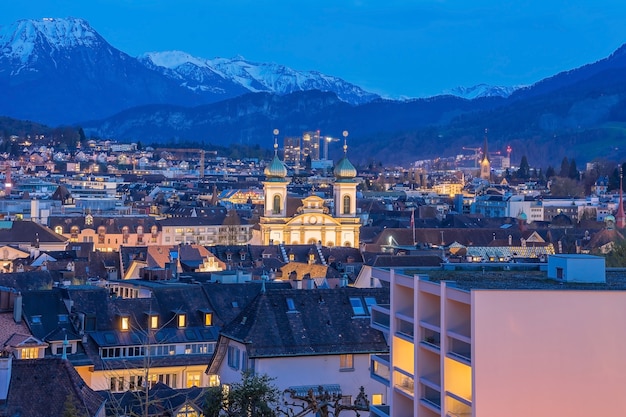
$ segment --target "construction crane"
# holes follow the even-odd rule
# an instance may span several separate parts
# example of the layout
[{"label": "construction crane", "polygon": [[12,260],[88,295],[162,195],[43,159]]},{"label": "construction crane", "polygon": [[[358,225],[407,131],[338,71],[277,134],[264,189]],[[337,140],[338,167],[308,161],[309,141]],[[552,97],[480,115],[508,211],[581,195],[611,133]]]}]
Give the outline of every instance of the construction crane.
[{"label": "construction crane", "polygon": [[323,138],[324,142],[324,159],[327,160],[328,160],[328,147],[330,142],[336,142],[340,140],[338,138],[334,138],[329,136],[326,136]]},{"label": "construction crane", "polygon": [[463,150],[469,150],[474,151],[474,168],[477,168],[478,166],[478,162],[480,158],[480,155],[482,151],[482,148],[478,147],[479,148],[466,147],[462,147]]},{"label": "construction crane", "polygon": [[205,151],[204,149],[188,148],[157,148],[157,151],[162,152],[176,153],[192,155],[193,156],[200,155],[199,164],[199,178],[202,179],[204,178],[205,162],[205,154],[207,153],[217,155],[217,151]]}]

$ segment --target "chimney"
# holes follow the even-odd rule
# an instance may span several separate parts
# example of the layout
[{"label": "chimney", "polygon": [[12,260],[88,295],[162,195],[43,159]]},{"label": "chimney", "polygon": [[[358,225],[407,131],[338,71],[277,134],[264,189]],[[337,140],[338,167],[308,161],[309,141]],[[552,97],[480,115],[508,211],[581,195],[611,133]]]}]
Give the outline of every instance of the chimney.
[{"label": "chimney", "polygon": [[312,278],[308,277],[306,277],[302,279],[302,284],[303,284],[302,288],[305,289],[315,289],[315,282]]},{"label": "chimney", "polygon": [[0,356],[0,401],[4,402],[7,400],[9,387],[11,378],[12,358],[10,354],[3,352]]},{"label": "chimney", "polygon": [[22,295],[18,291],[17,295],[14,300],[13,311],[13,316],[15,323],[21,323],[22,319]]},{"label": "chimney", "polygon": [[343,274],[341,278],[339,280],[339,286],[342,288],[344,288],[348,286],[348,278],[347,274]]}]

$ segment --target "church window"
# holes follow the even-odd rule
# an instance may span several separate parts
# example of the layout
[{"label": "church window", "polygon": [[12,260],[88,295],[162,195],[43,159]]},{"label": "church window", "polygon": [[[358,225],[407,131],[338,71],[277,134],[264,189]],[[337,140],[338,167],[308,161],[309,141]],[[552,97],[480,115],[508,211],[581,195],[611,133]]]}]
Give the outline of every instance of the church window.
[{"label": "church window", "polygon": [[275,194],[273,198],[273,211],[272,209],[273,214],[280,214],[281,212],[281,197],[279,194]]},{"label": "church window", "polygon": [[351,198],[349,195],[345,195],[343,198],[343,214],[346,215],[346,214],[350,214],[351,210]]}]

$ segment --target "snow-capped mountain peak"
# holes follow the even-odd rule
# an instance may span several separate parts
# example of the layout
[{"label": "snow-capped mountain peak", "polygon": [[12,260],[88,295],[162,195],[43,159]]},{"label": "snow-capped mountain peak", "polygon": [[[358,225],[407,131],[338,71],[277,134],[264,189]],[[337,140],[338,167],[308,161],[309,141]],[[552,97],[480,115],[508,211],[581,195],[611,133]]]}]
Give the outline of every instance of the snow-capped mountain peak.
[{"label": "snow-capped mountain peak", "polygon": [[43,46],[52,50],[60,50],[80,46],[92,48],[102,43],[102,39],[85,20],[74,18],[59,19],[55,18],[46,18],[39,20],[20,20],[0,29],[0,49],[4,51],[4,55],[26,62],[36,50],[39,47]]},{"label": "snow-capped mountain peak", "polygon": [[341,100],[355,104],[365,103],[379,97],[375,94],[369,93],[354,85],[346,82],[336,77],[325,75],[315,71],[298,71],[280,64],[251,62],[239,55],[230,59],[224,58],[205,59],[196,57],[181,51],[168,51],[164,52],[153,52],[142,55],[139,60],[152,69],[159,70],[167,76],[181,80],[181,84],[193,90],[210,88],[202,84],[201,79],[215,81],[216,75],[251,92],[270,92],[278,94],[288,94],[296,91],[315,90],[335,92]]},{"label": "snow-capped mountain peak", "polygon": [[501,97],[505,98],[511,95],[513,92],[522,87],[523,86],[495,86],[484,84],[480,84],[469,87],[458,87],[444,91],[444,94],[451,95],[467,99],[472,99],[484,97]]},{"label": "snow-capped mountain peak", "polygon": [[139,59],[150,59],[154,65],[170,69],[175,69],[183,64],[190,63],[200,67],[206,67],[207,65],[205,60],[193,56],[185,52],[174,50],[175,51],[152,52],[146,53],[140,56]]}]

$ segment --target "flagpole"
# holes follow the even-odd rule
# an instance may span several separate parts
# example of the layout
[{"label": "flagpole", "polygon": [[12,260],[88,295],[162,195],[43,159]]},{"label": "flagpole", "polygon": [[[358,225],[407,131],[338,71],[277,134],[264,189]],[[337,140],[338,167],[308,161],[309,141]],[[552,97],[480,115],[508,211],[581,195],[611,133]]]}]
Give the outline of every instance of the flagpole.
[{"label": "flagpole", "polygon": [[412,209],[411,219],[411,223],[413,239],[413,245],[415,248],[416,243],[415,230],[415,221],[414,216],[415,208]]}]

